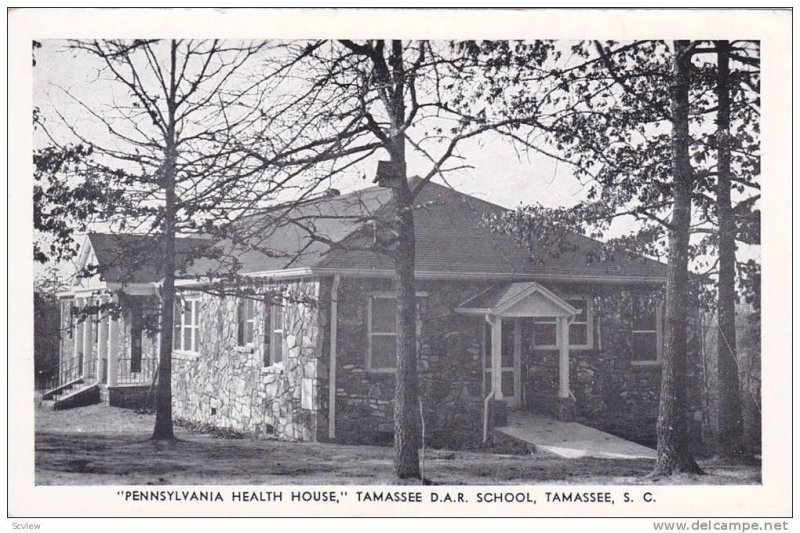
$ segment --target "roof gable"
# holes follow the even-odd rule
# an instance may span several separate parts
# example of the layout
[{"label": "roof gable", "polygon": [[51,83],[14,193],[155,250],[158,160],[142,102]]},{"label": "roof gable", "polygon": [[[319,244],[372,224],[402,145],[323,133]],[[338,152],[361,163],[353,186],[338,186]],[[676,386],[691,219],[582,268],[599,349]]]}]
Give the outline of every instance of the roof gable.
[{"label": "roof gable", "polygon": [[[78,269],[79,274],[90,267],[97,272],[96,276],[89,278],[108,283],[149,283],[159,281],[164,277],[159,265],[163,256],[163,246],[159,246],[154,235],[130,234],[88,233],[82,247]],[[209,244],[209,240],[199,237],[177,237],[175,243],[177,268],[182,269]]]},{"label": "roof gable", "polygon": [[487,314],[508,317],[534,317],[573,316],[579,311],[537,282],[517,282],[505,284],[496,285],[471,298],[456,308],[456,312],[464,314]]}]

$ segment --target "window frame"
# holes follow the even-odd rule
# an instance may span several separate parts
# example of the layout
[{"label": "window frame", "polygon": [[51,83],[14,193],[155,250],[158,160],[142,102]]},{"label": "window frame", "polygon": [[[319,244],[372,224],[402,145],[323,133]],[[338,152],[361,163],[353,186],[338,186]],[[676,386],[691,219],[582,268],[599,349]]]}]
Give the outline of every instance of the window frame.
[{"label": "window frame", "polygon": [[[581,294],[570,294],[561,298],[569,304],[569,300],[581,300],[585,302],[586,310],[586,321],[576,322],[572,321],[568,321],[568,328],[574,324],[585,325],[587,331],[585,344],[569,344],[568,348],[576,350],[590,350],[594,349],[594,321],[593,300],[592,296]],[[556,334],[556,340],[555,344],[538,344],[536,341],[535,329],[534,334],[533,350],[552,350],[561,348],[562,333],[560,323],[557,317],[533,317],[533,324],[547,324],[555,326]]]},{"label": "window frame", "polygon": [[[201,342],[199,322],[199,318],[201,306],[201,294],[184,294],[175,298],[175,305],[181,305],[180,321],[179,325],[174,312],[173,319],[173,352],[178,354],[190,356],[196,356],[200,354]],[[187,328],[191,329],[191,336],[189,349],[185,349],[183,345],[184,337],[184,330]],[[188,306],[192,306],[192,312],[193,324],[187,325],[185,319],[187,314],[186,311]],[[175,348],[176,332],[177,327],[179,331],[179,348]],[[192,347],[196,347],[193,351]]]},{"label": "window frame", "polygon": [[586,326],[586,344],[569,344],[569,349],[584,350],[590,350],[594,348],[594,323],[593,300],[591,296],[583,294],[572,294],[563,298],[568,304],[570,300],[581,300],[585,303],[586,309],[586,318],[585,322],[575,322],[573,316],[573,320],[568,321],[568,327],[570,327],[574,324]]},{"label": "window frame", "polygon": [[[555,317],[531,317],[533,326],[533,350],[547,350],[556,349],[560,346],[559,342],[561,337],[560,332],[559,320]],[[536,324],[546,324],[555,326],[555,330],[556,344],[538,344],[536,341],[536,334],[535,330]]]},{"label": "window frame", "polygon": [[[285,314],[286,306],[281,304],[276,304],[265,302],[264,304],[267,317],[265,317],[269,322],[267,330],[265,333],[264,339],[269,341],[268,348],[265,348],[268,352],[269,365],[264,365],[264,361],[262,358],[262,368],[278,367],[282,367],[288,355],[286,343],[285,326]],[[279,331],[281,335],[281,346],[277,347],[273,337]],[[280,307],[280,327],[278,328],[275,309]],[[276,359],[277,354],[280,349],[280,359]]]},{"label": "window frame", "polygon": [[[247,348],[251,349],[255,347],[257,335],[256,333],[257,317],[257,310],[259,302],[261,301],[246,297],[242,297],[238,299],[237,310],[237,334],[236,345],[240,348]],[[247,338],[247,332],[248,324],[252,325],[252,338],[248,343]],[[247,311],[249,304],[251,310],[249,317]]]},{"label": "window frame", "polygon": [[664,303],[660,301],[655,305],[655,330],[638,330],[634,329],[633,316],[631,316],[631,327],[630,331],[632,336],[639,334],[651,334],[655,333],[656,341],[656,360],[644,359],[631,359],[629,364],[637,366],[656,366],[661,365],[663,354],[663,309]]},{"label": "window frame", "polygon": [[[365,371],[369,373],[380,374],[396,373],[396,366],[373,368],[372,363],[372,338],[374,335],[379,336],[392,336],[397,338],[397,331],[392,333],[372,331],[372,308],[374,299],[386,299],[397,300],[397,291],[377,291],[368,293],[367,302],[367,326],[366,330],[367,336],[367,348],[365,364]],[[417,333],[418,343],[422,325],[421,307],[417,301]],[[416,300],[428,298],[428,292],[424,291],[416,291]]]}]

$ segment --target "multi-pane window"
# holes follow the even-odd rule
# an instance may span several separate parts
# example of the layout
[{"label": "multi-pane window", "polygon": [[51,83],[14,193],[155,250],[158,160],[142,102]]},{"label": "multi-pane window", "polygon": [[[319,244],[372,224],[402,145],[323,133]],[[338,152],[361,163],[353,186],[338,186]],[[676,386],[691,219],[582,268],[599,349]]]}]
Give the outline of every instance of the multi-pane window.
[{"label": "multi-pane window", "polygon": [[578,314],[574,315],[569,325],[569,341],[570,347],[579,347],[588,348],[592,346],[591,298],[581,298],[569,298],[565,301],[573,307],[578,310]]},{"label": "multi-pane window", "polygon": [[662,345],[661,308],[660,304],[643,299],[634,299],[632,306],[631,320],[632,360],[639,362],[658,362],[661,357]]},{"label": "multi-pane window", "polygon": [[173,349],[177,351],[189,353],[198,353],[200,340],[199,328],[200,300],[196,297],[187,297],[183,298],[176,298],[174,309],[174,326]]},{"label": "multi-pane window", "polygon": [[264,333],[262,337],[263,342],[262,359],[262,363],[263,367],[268,367],[275,364],[283,362],[286,358],[286,347],[284,331],[284,306],[277,304],[264,303],[254,303],[253,308],[253,315],[255,318],[255,310],[258,305],[262,306],[263,312],[261,316]]},{"label": "multi-pane window", "polygon": [[[561,338],[559,334],[558,320],[554,317],[523,318],[523,341],[526,349],[555,349],[561,345]],[[593,317],[591,303],[591,299],[587,297],[572,297],[564,300],[579,311],[573,316],[569,326],[569,348],[591,348],[593,344]]]},{"label": "multi-pane window", "polygon": [[239,300],[237,312],[237,342],[238,346],[246,347],[250,347],[254,345],[255,334],[256,314],[257,306],[259,302],[250,298],[243,298]]},{"label": "multi-pane window", "polygon": [[[267,305],[266,322],[268,335],[265,335],[265,341],[267,345],[264,350],[265,354],[265,365],[280,363],[285,360],[285,353],[286,351],[284,329],[284,307],[281,305]],[[266,361],[267,353],[269,358],[268,362]]]},{"label": "multi-pane window", "polygon": [[[395,295],[373,295],[368,302],[368,346],[367,369],[377,371],[393,371],[396,367],[397,337],[397,303]],[[424,295],[417,295],[417,332],[419,335],[424,303]]]},{"label": "multi-pane window", "polygon": [[535,348],[554,348],[558,346],[557,321],[555,317],[537,317],[532,319],[533,344]]}]

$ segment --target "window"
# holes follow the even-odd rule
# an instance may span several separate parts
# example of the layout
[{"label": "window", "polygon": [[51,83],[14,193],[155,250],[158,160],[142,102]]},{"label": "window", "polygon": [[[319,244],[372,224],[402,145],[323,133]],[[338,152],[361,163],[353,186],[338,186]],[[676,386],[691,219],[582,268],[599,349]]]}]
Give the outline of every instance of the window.
[{"label": "window", "polygon": [[639,363],[656,363],[660,361],[662,348],[662,317],[661,304],[639,299],[634,299],[632,306],[631,320],[632,356],[632,362]]},{"label": "window", "polygon": [[567,303],[578,310],[578,314],[574,316],[569,326],[569,343],[571,348],[591,348],[593,345],[593,321],[591,299],[586,297],[566,298]]},{"label": "window", "polygon": [[283,362],[286,357],[286,349],[284,331],[284,307],[281,305],[275,305],[265,304],[265,330],[268,332],[264,336],[263,366],[268,366]]},{"label": "window", "polygon": [[557,325],[557,321],[555,317],[537,317],[532,319],[533,345],[536,348],[555,348],[558,346]]},{"label": "window", "polygon": [[[559,332],[558,321],[556,317],[539,317],[529,318],[522,318],[523,343],[526,351],[533,349],[555,349],[561,346],[561,338]],[[564,300],[579,311],[573,318],[569,326],[569,348],[580,348],[587,349],[593,347],[593,316],[591,299],[587,297],[571,297]]]},{"label": "window", "polygon": [[176,351],[195,354],[199,352],[199,323],[200,301],[198,297],[185,297],[183,298],[176,298],[174,308],[174,325],[173,348]]},{"label": "window", "polygon": [[[387,372],[394,371],[396,367],[397,325],[396,317],[397,307],[396,296],[392,294],[381,294],[371,296],[368,301],[368,342],[367,369],[373,371],[383,371]],[[424,311],[425,293],[417,293],[417,334],[421,334],[421,316]]]},{"label": "window", "polygon": [[237,310],[237,345],[243,347],[250,347],[254,346],[256,317],[257,301],[250,298],[241,298],[239,302]]}]

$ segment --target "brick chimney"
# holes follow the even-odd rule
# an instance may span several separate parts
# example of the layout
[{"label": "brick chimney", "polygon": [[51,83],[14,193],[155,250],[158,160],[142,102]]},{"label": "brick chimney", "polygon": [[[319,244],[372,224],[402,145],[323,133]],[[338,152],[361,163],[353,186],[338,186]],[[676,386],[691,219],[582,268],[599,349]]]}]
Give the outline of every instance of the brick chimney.
[{"label": "brick chimney", "polygon": [[406,169],[404,164],[400,164],[389,161],[379,161],[374,182],[377,182],[380,187],[395,188],[399,187],[402,178],[404,178]]}]

